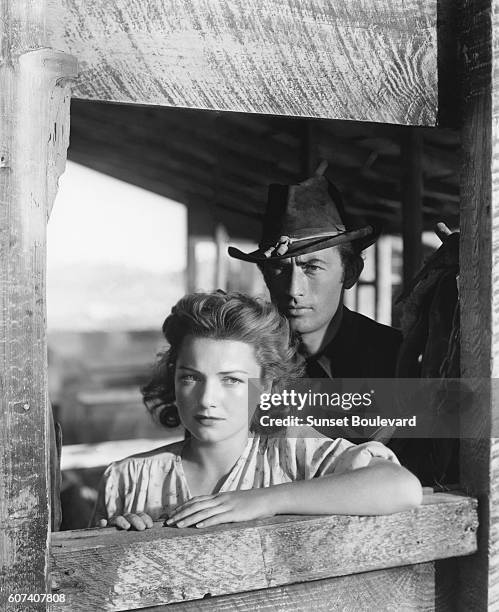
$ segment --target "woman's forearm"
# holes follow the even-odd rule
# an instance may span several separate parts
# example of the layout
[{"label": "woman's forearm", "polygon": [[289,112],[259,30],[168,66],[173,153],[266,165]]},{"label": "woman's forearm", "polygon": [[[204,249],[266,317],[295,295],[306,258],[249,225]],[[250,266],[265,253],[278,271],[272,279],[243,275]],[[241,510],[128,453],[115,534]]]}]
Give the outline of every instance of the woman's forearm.
[{"label": "woman's forearm", "polygon": [[420,505],[422,498],[422,490],[418,479],[405,469],[387,461],[379,461],[370,466],[338,475],[333,474],[306,481],[298,481],[270,487],[268,491],[270,504],[274,514],[338,514],[371,515],[389,514],[410,509]]}]

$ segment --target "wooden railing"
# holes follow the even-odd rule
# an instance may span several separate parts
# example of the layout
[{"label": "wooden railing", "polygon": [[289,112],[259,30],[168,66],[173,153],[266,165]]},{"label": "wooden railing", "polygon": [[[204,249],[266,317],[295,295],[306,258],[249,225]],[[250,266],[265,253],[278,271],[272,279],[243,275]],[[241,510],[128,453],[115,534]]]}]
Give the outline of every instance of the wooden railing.
[{"label": "wooden railing", "polygon": [[159,523],[145,532],[120,532],[113,529],[91,529],[53,534],[51,552],[53,589],[65,597],[65,604],[55,603],[52,608],[59,611],[124,610],[190,601],[167,609],[231,609],[252,610],[278,603],[280,609],[378,609],[434,609],[438,592],[443,593],[435,572],[435,560],[472,554],[476,551],[477,503],[474,499],[455,494],[426,494],[422,506],[412,511],[386,516],[367,517],[347,516],[284,516],[199,530],[165,528]]}]

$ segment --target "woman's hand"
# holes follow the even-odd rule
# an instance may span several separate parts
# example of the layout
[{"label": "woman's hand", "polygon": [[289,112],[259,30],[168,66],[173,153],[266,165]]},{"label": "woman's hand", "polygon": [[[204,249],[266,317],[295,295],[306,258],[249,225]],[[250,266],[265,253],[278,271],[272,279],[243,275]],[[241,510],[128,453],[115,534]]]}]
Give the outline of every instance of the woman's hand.
[{"label": "woman's hand", "polygon": [[347,448],[339,457],[334,472],[335,476],[341,474],[368,466],[374,457],[387,460],[399,465],[400,464],[395,454],[382,443],[375,441],[370,441],[365,443]]},{"label": "woman's hand", "polygon": [[97,526],[100,527],[114,526],[121,530],[128,530],[133,529],[139,531],[145,530],[153,527],[153,521],[151,517],[143,511],[135,514],[129,513],[124,515],[114,516],[108,519],[100,519]]},{"label": "woman's hand", "polygon": [[199,528],[212,526],[224,523],[245,521],[274,515],[274,513],[270,507],[269,500],[269,488],[243,490],[196,497],[177,507],[167,521],[165,521],[165,526],[189,527],[194,525]]}]

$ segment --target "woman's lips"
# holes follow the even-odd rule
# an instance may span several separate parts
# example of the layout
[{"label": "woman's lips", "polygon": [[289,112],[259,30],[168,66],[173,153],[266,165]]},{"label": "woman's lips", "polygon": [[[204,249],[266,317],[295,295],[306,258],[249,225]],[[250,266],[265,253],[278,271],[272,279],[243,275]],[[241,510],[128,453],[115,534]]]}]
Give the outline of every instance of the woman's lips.
[{"label": "woman's lips", "polygon": [[213,425],[226,419],[219,417],[215,417],[203,415],[197,415],[194,417],[197,422],[203,425]]}]

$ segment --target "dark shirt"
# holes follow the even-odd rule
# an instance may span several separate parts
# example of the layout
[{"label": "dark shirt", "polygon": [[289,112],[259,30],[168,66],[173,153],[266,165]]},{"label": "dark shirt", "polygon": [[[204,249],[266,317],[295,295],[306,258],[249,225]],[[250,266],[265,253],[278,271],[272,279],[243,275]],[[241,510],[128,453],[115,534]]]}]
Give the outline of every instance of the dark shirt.
[{"label": "dark shirt", "polygon": [[[398,330],[378,323],[362,315],[351,311],[344,307],[342,322],[336,335],[321,353],[307,359],[306,374],[307,378],[348,378],[352,379],[387,378],[395,378],[398,354],[402,341],[402,335]],[[458,440],[449,440],[416,438],[410,439],[401,438],[395,428],[385,427],[376,428],[354,427],[327,427],[315,426],[318,431],[332,438],[342,437],[358,444],[370,440],[377,440],[384,443],[395,452],[400,462],[417,476],[424,485],[433,486],[437,484],[458,482]],[[326,410],[320,417],[329,417]]]},{"label": "dark shirt", "polygon": [[[305,376],[309,378],[355,379],[394,378],[398,353],[402,340],[401,332],[343,307],[343,315],[339,330],[331,342],[319,353],[307,359]],[[359,444],[368,440],[378,440],[386,443],[393,435],[393,428],[372,428],[358,427],[336,428],[316,426],[320,432],[330,437],[342,437]],[[327,414],[316,414],[322,418]]]},{"label": "dark shirt", "polygon": [[[395,376],[395,372],[398,353],[402,340],[401,332],[343,307],[343,316],[339,330],[333,339],[319,354],[307,359],[307,376],[313,378],[321,377],[336,378],[391,378]],[[320,369],[324,371],[320,377]]]}]

